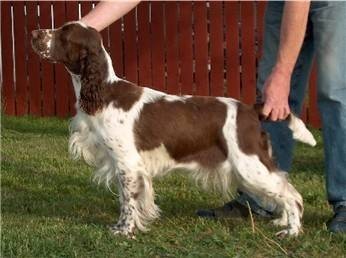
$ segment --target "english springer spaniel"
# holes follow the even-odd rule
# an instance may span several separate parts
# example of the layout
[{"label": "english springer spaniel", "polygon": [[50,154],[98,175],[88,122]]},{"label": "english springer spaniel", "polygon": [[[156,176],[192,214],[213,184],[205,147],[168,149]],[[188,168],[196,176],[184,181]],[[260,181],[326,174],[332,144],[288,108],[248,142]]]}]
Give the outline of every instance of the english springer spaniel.
[{"label": "english springer spaniel", "polygon": [[[204,187],[210,186],[225,194],[229,193],[231,183],[241,190],[276,201],[281,217],[274,222],[287,228],[277,233],[281,236],[296,235],[300,232],[303,209],[303,201],[301,196],[276,166],[272,158],[269,138],[261,129],[260,123],[261,115],[261,106],[248,106],[234,99],[221,97],[177,96],[138,86],[115,75],[110,57],[103,47],[101,36],[96,30],[79,22],[70,22],[57,29],[51,30],[37,30],[32,32],[32,47],[39,56],[50,61],[63,63],[71,75],[77,100],[76,104],[77,114],[71,121],[70,130],[69,150],[75,160],[82,157],[88,164],[96,167],[95,178],[109,186],[110,182],[116,182],[120,195],[121,210],[118,223],[110,227],[113,233],[133,237],[136,229],[144,231],[148,223],[159,216],[160,211],[154,202],[153,178],[177,170],[188,172]],[[295,139],[314,146],[316,142],[301,120],[291,113],[288,123]]]}]

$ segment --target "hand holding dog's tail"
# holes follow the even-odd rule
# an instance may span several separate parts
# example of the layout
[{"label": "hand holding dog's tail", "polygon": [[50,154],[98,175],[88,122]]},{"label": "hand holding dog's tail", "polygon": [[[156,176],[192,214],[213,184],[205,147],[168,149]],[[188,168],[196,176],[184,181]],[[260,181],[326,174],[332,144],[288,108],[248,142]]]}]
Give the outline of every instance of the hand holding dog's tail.
[{"label": "hand holding dog's tail", "polygon": [[[303,121],[291,112],[288,117],[287,116],[286,121],[288,121],[288,126],[291,131],[292,131],[293,135],[293,139],[294,139],[303,143],[305,143],[311,146],[315,146],[316,145],[316,141],[313,136],[311,132],[307,129]],[[261,121],[266,120],[266,117],[262,114],[263,104],[255,104],[254,107],[255,110],[258,114],[259,118]]]}]

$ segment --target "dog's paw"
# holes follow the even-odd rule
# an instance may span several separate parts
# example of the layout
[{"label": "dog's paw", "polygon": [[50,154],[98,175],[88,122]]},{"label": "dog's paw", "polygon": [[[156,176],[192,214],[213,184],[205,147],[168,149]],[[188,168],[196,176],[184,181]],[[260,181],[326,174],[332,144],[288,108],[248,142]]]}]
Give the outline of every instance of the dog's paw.
[{"label": "dog's paw", "polygon": [[282,239],[288,236],[293,237],[294,237],[298,236],[299,232],[299,229],[285,229],[280,231],[275,234],[278,238]]},{"label": "dog's paw", "polygon": [[126,237],[130,239],[135,239],[134,229],[132,230],[128,227],[117,225],[119,224],[117,224],[109,226],[109,230],[115,235],[121,235]]}]

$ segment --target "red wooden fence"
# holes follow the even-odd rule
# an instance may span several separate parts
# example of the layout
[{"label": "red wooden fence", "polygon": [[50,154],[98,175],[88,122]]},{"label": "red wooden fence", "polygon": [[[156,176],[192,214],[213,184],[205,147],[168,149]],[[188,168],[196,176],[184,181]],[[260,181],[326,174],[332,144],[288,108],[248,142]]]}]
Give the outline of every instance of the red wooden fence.
[{"label": "red wooden fence", "polygon": [[[177,2],[154,2],[141,3],[132,11],[102,32],[105,47],[110,52],[117,75],[139,84],[170,93],[221,96],[227,96],[240,99],[246,103],[253,103],[255,99],[256,67],[261,54],[265,2],[258,1],[222,2],[213,1],[207,2],[191,2],[187,1]],[[30,33],[32,29],[60,27],[66,21],[75,20],[84,15],[94,6],[94,2],[66,2],[62,1],[52,2],[22,2],[14,1],[12,2],[1,2],[1,10],[2,78],[2,102],[3,112],[10,115],[58,116],[63,117],[73,115],[75,98],[70,78],[62,65],[53,65],[41,60],[33,52],[30,45]],[[315,77],[312,75],[309,99],[304,108],[303,118],[316,127],[320,125],[316,104]]]}]

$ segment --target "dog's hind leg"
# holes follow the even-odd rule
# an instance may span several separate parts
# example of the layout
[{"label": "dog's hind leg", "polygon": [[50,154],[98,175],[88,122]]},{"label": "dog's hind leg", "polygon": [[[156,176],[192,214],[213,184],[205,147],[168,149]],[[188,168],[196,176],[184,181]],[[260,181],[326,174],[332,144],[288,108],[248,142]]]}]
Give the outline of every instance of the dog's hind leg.
[{"label": "dog's hind leg", "polygon": [[262,163],[256,155],[248,155],[241,153],[241,158],[237,158],[237,162],[233,162],[235,169],[236,176],[238,179],[239,188],[244,191],[249,192],[257,196],[263,200],[274,200],[277,204],[279,210],[282,211],[282,221],[283,223],[287,215],[287,229],[278,232],[277,235],[281,236],[290,235],[295,236],[299,234],[301,227],[301,220],[303,209],[303,203],[301,195],[296,190],[287,180],[283,173],[269,171],[266,166]]}]

